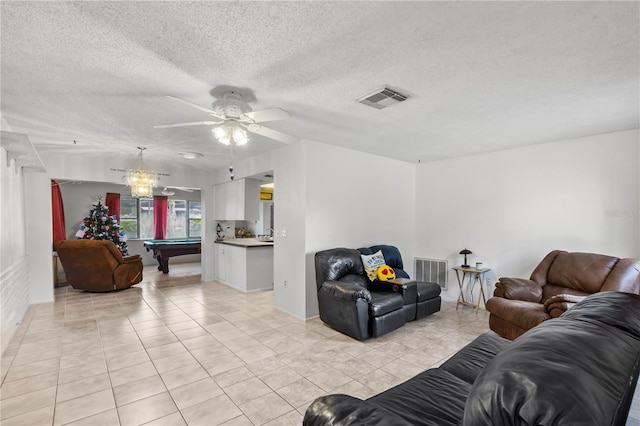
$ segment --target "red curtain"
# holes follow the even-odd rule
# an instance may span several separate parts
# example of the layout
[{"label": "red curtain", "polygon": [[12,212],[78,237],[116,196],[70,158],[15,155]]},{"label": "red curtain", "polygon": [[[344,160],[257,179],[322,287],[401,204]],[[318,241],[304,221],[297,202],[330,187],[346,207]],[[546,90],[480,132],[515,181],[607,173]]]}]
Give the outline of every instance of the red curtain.
[{"label": "red curtain", "polygon": [[55,180],[51,180],[52,214],[53,242],[66,239],[65,221],[62,195],[58,184]]},{"label": "red curtain", "polygon": [[154,239],[159,240],[165,239],[166,233],[167,212],[168,196],[154,196]]},{"label": "red curtain", "polygon": [[120,193],[106,193],[105,206],[108,208],[110,216],[116,215],[116,220],[119,225],[120,221]]}]

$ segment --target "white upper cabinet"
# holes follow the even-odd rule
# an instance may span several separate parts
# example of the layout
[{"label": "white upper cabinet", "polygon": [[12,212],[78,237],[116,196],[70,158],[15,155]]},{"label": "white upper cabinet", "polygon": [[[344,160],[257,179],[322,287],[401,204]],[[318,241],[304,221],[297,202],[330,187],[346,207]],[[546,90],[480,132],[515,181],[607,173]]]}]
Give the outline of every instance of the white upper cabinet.
[{"label": "white upper cabinet", "polygon": [[215,186],[215,220],[258,220],[260,217],[260,181],[253,179],[240,179],[220,184]]}]

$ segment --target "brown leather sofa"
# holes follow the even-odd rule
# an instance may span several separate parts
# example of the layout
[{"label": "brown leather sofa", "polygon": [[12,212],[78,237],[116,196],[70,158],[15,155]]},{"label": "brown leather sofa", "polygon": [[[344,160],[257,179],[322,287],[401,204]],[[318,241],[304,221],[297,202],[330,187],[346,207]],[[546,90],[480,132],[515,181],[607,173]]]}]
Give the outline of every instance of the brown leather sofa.
[{"label": "brown leather sofa", "polygon": [[124,289],[142,281],[142,273],[143,265],[140,255],[123,257],[113,242],[105,240],[65,240],[55,242],[54,246],[64,269],[66,278],[73,288],[93,292],[105,292]]},{"label": "brown leather sofa", "polygon": [[496,285],[493,297],[487,301],[486,308],[490,312],[489,323],[491,329],[501,336],[513,340],[545,320],[558,317],[573,305],[591,294],[606,291],[616,291],[640,294],[640,259],[624,259],[598,254],[560,251],[556,249],[547,255],[532,273],[530,279],[514,278],[500,278]]}]

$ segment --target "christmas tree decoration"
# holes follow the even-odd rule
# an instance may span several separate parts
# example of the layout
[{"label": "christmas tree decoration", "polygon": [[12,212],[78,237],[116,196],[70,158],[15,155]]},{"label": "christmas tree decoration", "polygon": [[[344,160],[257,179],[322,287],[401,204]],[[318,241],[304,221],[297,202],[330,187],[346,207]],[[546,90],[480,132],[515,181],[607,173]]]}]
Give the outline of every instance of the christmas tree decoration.
[{"label": "christmas tree decoration", "polygon": [[93,203],[93,207],[90,211],[88,216],[84,218],[77,233],[75,234],[78,239],[101,240],[109,240],[113,242],[122,254],[124,256],[128,256],[127,239],[126,234],[120,230],[116,215],[109,216],[108,207],[102,204],[100,198],[97,203]]}]

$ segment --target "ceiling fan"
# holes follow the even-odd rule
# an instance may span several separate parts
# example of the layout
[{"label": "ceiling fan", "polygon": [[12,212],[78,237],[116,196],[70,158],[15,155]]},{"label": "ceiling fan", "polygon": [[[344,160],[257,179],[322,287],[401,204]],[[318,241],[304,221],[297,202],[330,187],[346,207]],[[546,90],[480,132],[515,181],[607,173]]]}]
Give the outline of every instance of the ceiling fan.
[{"label": "ceiling fan", "polygon": [[212,108],[208,108],[178,97],[168,96],[166,97],[212,115],[216,120],[179,123],[153,126],[156,128],[170,128],[203,125],[210,125],[217,126],[212,129],[215,138],[221,143],[228,145],[243,145],[249,140],[246,131],[263,136],[288,144],[298,141],[295,137],[264,126],[258,123],[291,118],[287,112],[279,108],[271,108],[258,111],[254,111],[243,99],[239,92],[231,90],[223,93],[217,100],[212,103]]}]

